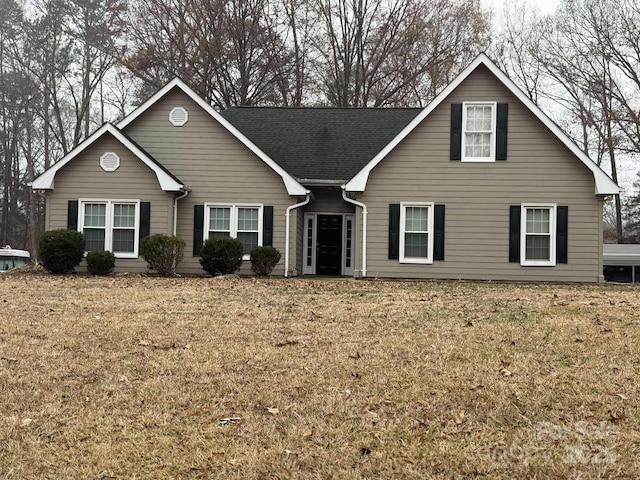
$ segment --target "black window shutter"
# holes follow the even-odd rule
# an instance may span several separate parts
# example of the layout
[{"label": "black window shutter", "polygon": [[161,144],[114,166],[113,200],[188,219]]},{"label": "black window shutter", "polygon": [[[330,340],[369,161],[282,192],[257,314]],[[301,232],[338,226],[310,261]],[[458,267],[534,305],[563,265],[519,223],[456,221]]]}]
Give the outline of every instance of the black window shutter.
[{"label": "black window shutter", "polygon": [[509,241],[509,262],[520,262],[520,234],[521,212],[521,205],[516,205],[510,207]]},{"label": "black window shutter", "polygon": [[400,204],[389,204],[389,236],[388,255],[388,259],[395,260],[399,259],[399,244],[400,222]]},{"label": "black window shutter", "polygon": [[67,229],[72,230],[78,230],[78,200],[69,200],[68,203]]},{"label": "black window shutter", "polygon": [[461,160],[462,136],[462,104],[451,104],[451,116],[450,139],[450,160]]},{"label": "black window shutter", "polygon": [[204,233],[204,205],[194,205],[194,224],[193,247],[193,256],[199,256],[200,249],[203,243]]},{"label": "black window shutter", "polygon": [[564,264],[568,263],[568,206],[558,206],[557,209],[556,243],[556,263]]},{"label": "black window shutter", "polygon": [[445,205],[435,205],[434,214],[434,247],[433,260],[444,260],[445,242]]},{"label": "black window shutter", "polygon": [[264,206],[263,209],[263,246],[272,246],[273,242],[273,228],[274,210],[274,206]]},{"label": "black window shutter", "polygon": [[508,104],[497,104],[496,133],[496,160],[507,160],[507,136],[508,114]]},{"label": "black window shutter", "polygon": [[150,235],[150,202],[140,202],[139,232],[139,239],[140,241],[145,237]]}]

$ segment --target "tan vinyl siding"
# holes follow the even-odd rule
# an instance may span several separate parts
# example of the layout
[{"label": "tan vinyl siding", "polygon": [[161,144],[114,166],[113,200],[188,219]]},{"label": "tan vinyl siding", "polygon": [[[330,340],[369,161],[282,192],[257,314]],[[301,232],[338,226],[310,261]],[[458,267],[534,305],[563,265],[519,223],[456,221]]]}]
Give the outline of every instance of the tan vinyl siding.
[{"label": "tan vinyl siding", "polygon": [[[481,67],[472,74],[371,172],[365,193],[358,198],[368,205],[368,276],[423,278],[450,278],[495,280],[599,281],[601,274],[601,199],[594,195],[595,188],[592,174],[542,123],[485,69]],[[551,267],[524,267],[508,261],[509,206],[527,202],[554,203],[569,207],[568,264]],[[509,104],[508,137],[508,160],[490,163],[472,163],[449,160],[450,105],[467,101],[492,101]],[[445,261],[437,261],[430,265],[401,264],[396,260],[388,260],[388,204],[404,202],[445,203]]]},{"label": "tan vinyl siding", "polygon": [[[108,133],[90,146],[71,162],[56,173],[54,191],[47,196],[47,230],[63,228],[67,228],[68,201],[83,199],[109,200],[124,199],[151,203],[151,220],[150,229],[151,233],[170,234],[171,227],[172,196],[161,190],[156,175],[152,170]],[[125,271],[142,272],[146,270],[146,263],[141,257],[137,259],[116,258],[116,271]],[[100,157],[106,152],[115,152],[120,158],[120,167],[113,172],[106,172],[100,166]]]},{"label": "tan vinyl siding", "polygon": [[[194,205],[209,203],[235,203],[258,204],[274,207],[273,246],[281,251],[283,258],[273,273],[281,276],[284,272],[285,231],[285,219],[286,207],[298,201],[288,195],[281,177],[179,89],[174,89],[125,128],[125,132],[192,190],[187,197],[179,201],[178,214],[178,235],[187,242],[184,259],[179,268],[182,274],[204,274],[197,257],[193,256]],[[183,127],[175,127],[169,121],[169,112],[175,107],[183,107],[189,112],[189,121]],[[239,273],[250,273],[250,264],[246,261]],[[292,241],[292,261],[295,261],[295,242]]]}]

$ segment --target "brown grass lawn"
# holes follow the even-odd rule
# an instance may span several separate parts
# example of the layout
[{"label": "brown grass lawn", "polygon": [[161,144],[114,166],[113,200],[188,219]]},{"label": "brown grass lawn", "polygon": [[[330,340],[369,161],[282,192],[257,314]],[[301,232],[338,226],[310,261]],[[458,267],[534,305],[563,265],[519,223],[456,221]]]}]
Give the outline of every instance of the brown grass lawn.
[{"label": "brown grass lawn", "polygon": [[640,478],[640,418],[638,381],[640,370],[640,289],[626,286],[531,285],[283,279],[166,279],[135,276],[101,277],[18,274],[0,275],[0,479],[73,478],[165,479],[172,478],[278,479],[571,478]]}]

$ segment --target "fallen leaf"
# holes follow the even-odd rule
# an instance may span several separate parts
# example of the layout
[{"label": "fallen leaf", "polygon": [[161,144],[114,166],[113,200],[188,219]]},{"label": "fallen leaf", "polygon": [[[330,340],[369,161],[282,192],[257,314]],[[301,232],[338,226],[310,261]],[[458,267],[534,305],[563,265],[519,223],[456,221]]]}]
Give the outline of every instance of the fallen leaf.
[{"label": "fallen leaf", "polygon": [[619,393],[615,395],[619,397],[623,400],[628,400],[628,397],[627,397],[622,394]]},{"label": "fallen leaf", "polygon": [[273,415],[278,415],[279,413],[279,409],[274,407],[267,407],[267,412]]},{"label": "fallen leaf", "polygon": [[143,346],[149,346],[151,343],[147,340],[139,340],[139,341],[138,345]]},{"label": "fallen leaf", "polygon": [[370,418],[377,418],[380,416],[377,413],[370,410],[367,410],[365,413],[366,416]]},{"label": "fallen leaf", "polygon": [[357,350],[356,353],[352,355],[351,353],[349,356],[349,358],[355,359],[357,359],[355,360],[360,359],[361,356]]},{"label": "fallen leaf", "polygon": [[34,420],[30,418],[24,418],[21,422],[21,427],[26,427],[30,425],[34,422]]},{"label": "fallen leaf", "polygon": [[303,438],[308,439],[312,437],[313,435],[313,429],[311,428],[307,428],[303,433]]},{"label": "fallen leaf", "polygon": [[455,423],[459,425],[465,421],[465,410],[461,410],[455,413],[454,412],[454,417]]},{"label": "fallen leaf", "polygon": [[509,377],[513,375],[513,373],[507,369],[505,368],[501,368],[499,372],[504,376]]},{"label": "fallen leaf", "polygon": [[484,385],[480,384],[476,385],[472,387],[469,388],[471,389],[469,390],[474,391],[484,388]]}]

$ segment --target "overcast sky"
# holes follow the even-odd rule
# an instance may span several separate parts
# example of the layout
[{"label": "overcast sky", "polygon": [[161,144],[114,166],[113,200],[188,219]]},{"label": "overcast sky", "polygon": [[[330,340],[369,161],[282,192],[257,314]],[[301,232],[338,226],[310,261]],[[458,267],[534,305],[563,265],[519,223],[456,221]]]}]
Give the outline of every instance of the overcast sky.
[{"label": "overcast sky", "polygon": [[[560,0],[524,0],[530,5],[535,5],[543,14],[552,13],[557,7],[560,3]],[[502,10],[504,3],[512,3],[513,0],[482,0],[483,5],[487,6],[492,8],[496,14],[499,14]]]}]

